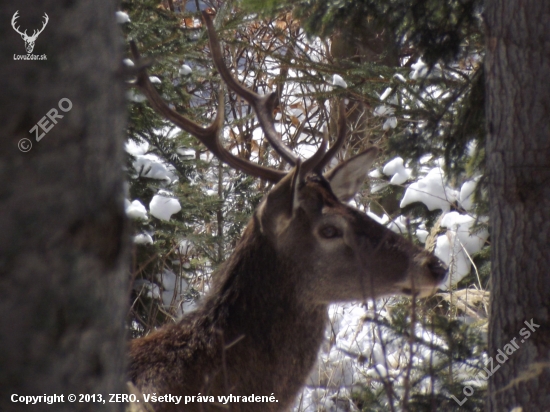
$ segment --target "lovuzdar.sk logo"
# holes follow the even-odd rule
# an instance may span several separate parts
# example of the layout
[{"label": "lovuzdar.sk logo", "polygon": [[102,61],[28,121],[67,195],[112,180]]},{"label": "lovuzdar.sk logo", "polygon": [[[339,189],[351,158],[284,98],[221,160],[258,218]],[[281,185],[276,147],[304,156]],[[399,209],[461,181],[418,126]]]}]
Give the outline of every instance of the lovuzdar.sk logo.
[{"label": "lovuzdar.sk logo", "polygon": [[19,11],[16,11],[13,16],[11,22],[13,29],[19,34],[20,34],[25,43],[25,47],[27,55],[14,55],[14,60],[46,60],[46,55],[36,55],[32,54],[36,41],[38,37],[42,32],[45,28],[48,23],[49,19],[48,15],[45,12],[43,17],[44,19],[42,27],[40,30],[34,30],[32,35],[28,35],[26,29],[23,33],[17,24],[17,20],[19,17]]}]

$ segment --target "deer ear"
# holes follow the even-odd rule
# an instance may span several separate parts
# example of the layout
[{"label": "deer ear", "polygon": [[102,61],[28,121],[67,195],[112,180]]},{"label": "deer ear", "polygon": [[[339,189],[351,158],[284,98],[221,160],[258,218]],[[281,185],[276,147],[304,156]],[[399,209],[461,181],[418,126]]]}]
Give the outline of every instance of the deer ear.
[{"label": "deer ear", "polygon": [[261,228],[261,230],[264,234],[276,236],[286,229],[292,218],[298,203],[297,199],[300,174],[300,161],[280,182],[279,181],[268,194],[257,210],[257,215]]},{"label": "deer ear", "polygon": [[371,147],[365,151],[353,157],[342,163],[330,171],[326,173],[324,177],[329,181],[333,193],[343,202],[347,202],[353,198],[363,183],[378,154],[379,150],[375,147]]}]

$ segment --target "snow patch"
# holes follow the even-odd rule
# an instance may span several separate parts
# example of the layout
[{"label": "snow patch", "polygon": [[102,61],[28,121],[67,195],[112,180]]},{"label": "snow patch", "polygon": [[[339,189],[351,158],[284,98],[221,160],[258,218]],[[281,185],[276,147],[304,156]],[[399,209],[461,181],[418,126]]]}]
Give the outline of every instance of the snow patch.
[{"label": "snow patch", "polygon": [[153,197],[149,205],[150,213],[155,217],[161,220],[169,221],[173,214],[178,213],[181,209],[181,205],[177,199],[165,196],[165,195],[160,194]]},{"label": "snow patch", "polygon": [[412,183],[407,189],[401,202],[399,207],[403,208],[410,204],[417,202],[424,203],[430,211],[440,209],[445,212],[450,211],[450,205],[457,200],[458,195],[457,191],[445,186],[443,170],[439,167],[430,170],[428,174],[416,182]]}]

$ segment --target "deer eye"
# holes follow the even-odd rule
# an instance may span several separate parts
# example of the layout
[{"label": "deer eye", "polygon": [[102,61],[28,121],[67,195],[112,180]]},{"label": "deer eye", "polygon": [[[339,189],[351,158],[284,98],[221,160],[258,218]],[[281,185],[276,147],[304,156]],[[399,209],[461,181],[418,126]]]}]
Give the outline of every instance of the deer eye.
[{"label": "deer eye", "polygon": [[342,232],[337,228],[334,226],[330,225],[322,228],[320,231],[321,236],[328,239],[333,238],[341,237],[342,236]]}]

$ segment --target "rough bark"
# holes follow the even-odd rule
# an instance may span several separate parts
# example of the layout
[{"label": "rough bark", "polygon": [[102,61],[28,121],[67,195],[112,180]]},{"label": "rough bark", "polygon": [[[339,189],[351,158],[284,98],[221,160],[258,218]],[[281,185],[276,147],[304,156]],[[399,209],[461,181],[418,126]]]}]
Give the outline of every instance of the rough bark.
[{"label": "rough bark", "polygon": [[[117,75],[121,60],[120,36],[115,22],[113,2],[61,1],[19,2],[12,0],[1,3],[0,48],[2,59],[0,70],[0,225],[0,411],[59,411],[120,410],[123,405],[115,403],[68,402],[68,394],[97,394],[120,393],[124,391],[124,321],[127,291],[124,273],[126,269],[126,227],[123,209],[123,172],[124,89]],[[37,39],[33,54],[46,55],[47,60],[35,61],[15,60],[13,55],[26,55],[25,44],[9,23],[17,9],[19,13],[18,25],[29,34],[42,26],[44,12],[49,16],[49,22]],[[42,402],[32,406],[10,401],[12,395],[64,395],[64,402],[50,405]],[[50,131],[37,142],[35,132],[28,132],[46,115],[43,125]],[[47,115],[53,107],[59,116],[52,122]]]},{"label": "rough bark", "polygon": [[[486,5],[487,39],[486,77],[487,95],[487,167],[490,195],[490,216],[492,228],[492,286],[489,353],[495,360],[493,370],[500,366],[489,380],[489,395],[487,410],[502,412],[520,406],[526,411],[550,411],[550,254],[547,249],[550,244],[550,2],[537,0],[516,1],[488,0]],[[519,348],[500,364],[496,355],[515,337]],[[524,322],[531,320],[540,327],[529,330]],[[531,333],[529,337],[520,335],[523,327]]]}]

